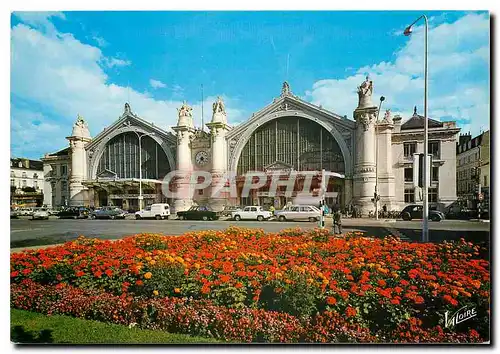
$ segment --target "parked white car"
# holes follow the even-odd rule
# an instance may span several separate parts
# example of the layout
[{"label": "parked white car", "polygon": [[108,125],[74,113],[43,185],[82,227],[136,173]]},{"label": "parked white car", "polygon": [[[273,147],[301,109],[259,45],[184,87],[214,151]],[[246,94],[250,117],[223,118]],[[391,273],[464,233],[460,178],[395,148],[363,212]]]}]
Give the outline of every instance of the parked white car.
[{"label": "parked white car", "polygon": [[265,210],[260,206],[248,206],[240,210],[234,211],[231,215],[232,219],[236,221],[243,220],[256,220],[261,221],[270,219],[272,216],[271,212]]},{"label": "parked white car", "polygon": [[153,204],[150,206],[148,206],[144,209],[135,213],[135,217],[137,220],[142,219],[154,218],[158,220],[164,219],[168,219],[170,215],[170,208],[169,204],[161,203],[157,203],[159,204]]},{"label": "parked white car", "polygon": [[33,220],[38,219],[43,219],[48,220],[49,218],[49,213],[47,208],[38,208],[33,212],[32,217]]},{"label": "parked white car", "polygon": [[273,213],[279,221],[294,220],[308,220],[312,222],[318,221],[320,219],[321,211],[317,207],[310,205],[293,205],[281,210],[277,210]]},{"label": "parked white car", "polygon": [[32,208],[22,208],[18,210],[19,214],[17,215],[24,216],[32,216],[34,212],[34,209]]}]

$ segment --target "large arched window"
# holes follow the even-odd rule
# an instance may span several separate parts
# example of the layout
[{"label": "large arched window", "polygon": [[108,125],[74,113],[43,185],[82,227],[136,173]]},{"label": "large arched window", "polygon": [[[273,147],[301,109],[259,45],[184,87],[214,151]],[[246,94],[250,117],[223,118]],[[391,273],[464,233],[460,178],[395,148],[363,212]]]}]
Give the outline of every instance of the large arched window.
[{"label": "large arched window", "polygon": [[[128,132],[116,136],[107,143],[105,150],[99,162],[97,173],[98,175],[106,170],[116,173],[118,178],[139,178],[139,145],[138,136],[132,132]],[[162,179],[170,170],[167,157],[162,147],[153,139],[149,136],[145,136],[141,138],[141,153],[142,179]]]},{"label": "large arched window", "polygon": [[320,125],[306,118],[294,117],[282,117],[271,121],[258,128],[252,135],[243,149],[238,162],[238,169],[237,173],[241,175],[250,170],[263,170],[266,166],[276,162],[281,162],[292,166],[295,170],[302,171],[324,170],[340,173],[345,173],[345,166],[343,156],[339,145],[330,133]]}]

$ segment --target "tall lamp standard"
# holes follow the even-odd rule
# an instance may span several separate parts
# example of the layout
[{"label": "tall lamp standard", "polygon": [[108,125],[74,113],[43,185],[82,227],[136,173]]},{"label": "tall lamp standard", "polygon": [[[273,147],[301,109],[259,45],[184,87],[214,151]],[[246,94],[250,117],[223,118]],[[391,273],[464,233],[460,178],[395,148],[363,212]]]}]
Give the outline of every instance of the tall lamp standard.
[{"label": "tall lamp standard", "polygon": [[150,133],[146,133],[140,134],[135,130],[132,131],[138,136],[139,150],[139,202],[139,209],[142,210],[143,208],[142,184],[142,154],[141,141],[144,136],[154,136],[155,134],[154,132]]},{"label": "tall lamp standard", "polygon": [[378,211],[378,207],[379,203],[378,202],[380,198],[379,199],[378,186],[378,141],[377,128],[379,117],[381,107],[382,103],[385,99],[385,97],[381,95],[380,99],[379,108],[377,113],[377,117],[375,127],[375,143],[376,165],[376,176],[375,191],[374,195],[375,207],[375,217],[377,221],[379,212]]},{"label": "tall lamp standard", "polygon": [[429,167],[427,164],[428,148],[428,109],[427,105],[428,85],[428,20],[426,15],[422,15],[404,30],[404,35],[407,36],[411,35],[412,31],[412,26],[421,19],[424,19],[425,30],[424,35],[424,152],[423,175],[423,218],[422,241],[427,242],[429,241],[428,218],[428,179],[427,177],[430,171],[428,171]]}]

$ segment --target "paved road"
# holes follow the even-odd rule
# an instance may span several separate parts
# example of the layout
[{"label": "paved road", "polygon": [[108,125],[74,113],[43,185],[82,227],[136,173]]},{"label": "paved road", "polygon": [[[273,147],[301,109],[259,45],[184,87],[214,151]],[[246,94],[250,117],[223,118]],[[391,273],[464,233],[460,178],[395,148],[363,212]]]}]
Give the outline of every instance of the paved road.
[{"label": "paved road", "polygon": [[[168,235],[180,235],[186,232],[210,229],[224,229],[232,225],[253,228],[262,228],[268,232],[274,232],[287,228],[299,226],[303,229],[310,229],[316,227],[316,223],[305,222],[253,221],[242,221],[237,223],[229,220],[209,221],[151,220],[63,220],[55,218],[48,220],[32,220],[25,218],[11,220],[11,248],[61,243],[74,239],[80,235],[105,239],[116,239],[139,233],[158,233]],[[420,240],[421,234],[421,221],[379,221],[364,219],[344,219],[343,224],[343,231],[361,231],[371,236],[382,237],[389,235],[397,235],[404,239]],[[447,239],[456,239],[462,237],[472,241],[481,242],[489,242],[489,223],[446,220],[441,222],[430,222],[430,240],[438,242]],[[331,219],[326,219],[326,227],[331,228]]]}]

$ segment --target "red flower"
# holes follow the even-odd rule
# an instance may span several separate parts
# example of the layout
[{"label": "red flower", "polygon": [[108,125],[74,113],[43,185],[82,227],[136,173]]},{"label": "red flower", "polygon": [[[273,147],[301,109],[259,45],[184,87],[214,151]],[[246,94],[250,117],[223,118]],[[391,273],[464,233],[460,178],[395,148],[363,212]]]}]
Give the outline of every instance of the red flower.
[{"label": "red flower", "polygon": [[114,272],[110,269],[107,269],[105,272],[105,273],[108,277],[112,277],[113,273]]},{"label": "red flower", "polygon": [[347,316],[348,317],[355,317],[357,314],[357,310],[354,308],[350,306],[349,305],[346,309],[345,313]]},{"label": "red flower", "polygon": [[212,271],[208,269],[205,268],[201,270],[200,273],[201,274],[205,276],[208,276],[212,274]]},{"label": "red flower", "polygon": [[82,271],[79,271],[75,273],[76,277],[80,277],[86,274]]},{"label": "red flower", "polygon": [[386,282],[382,279],[379,279],[377,282],[380,287],[384,287],[386,286]]},{"label": "red flower", "polygon": [[330,305],[335,305],[337,301],[336,298],[332,297],[327,297],[327,304]]},{"label": "red flower", "polygon": [[29,269],[27,268],[22,271],[23,275],[29,275],[32,271]]},{"label": "red flower", "polygon": [[230,276],[226,275],[222,275],[219,277],[222,282],[228,282],[230,280]]},{"label": "red flower", "polygon": [[13,271],[15,272],[11,272],[11,277],[16,277],[20,274],[19,273],[18,271]]},{"label": "red flower", "polygon": [[399,305],[400,303],[400,301],[398,297],[395,298],[390,300],[390,303],[395,305]]},{"label": "red flower", "polygon": [[424,298],[421,296],[416,296],[414,300],[414,301],[416,304],[420,304],[424,303]]},{"label": "red flower", "polygon": [[101,277],[103,273],[99,270],[95,272],[94,275],[95,276],[98,278],[102,278]]},{"label": "red flower", "polygon": [[458,301],[454,299],[449,295],[444,295],[443,298],[444,300],[454,306],[456,306],[458,303]]},{"label": "red flower", "polygon": [[137,286],[142,286],[144,284],[142,280],[137,280],[136,283]]}]

